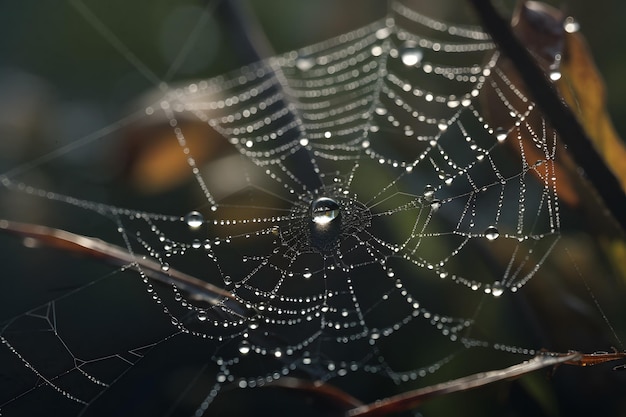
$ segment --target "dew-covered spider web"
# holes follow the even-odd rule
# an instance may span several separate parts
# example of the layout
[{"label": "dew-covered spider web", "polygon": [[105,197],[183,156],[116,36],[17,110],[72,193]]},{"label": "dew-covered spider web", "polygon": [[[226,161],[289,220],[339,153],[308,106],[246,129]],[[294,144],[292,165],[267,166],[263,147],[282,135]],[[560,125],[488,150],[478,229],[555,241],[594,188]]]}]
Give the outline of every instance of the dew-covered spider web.
[{"label": "dew-covered spider web", "polygon": [[[539,278],[562,236],[557,171],[559,138],[549,127],[488,36],[479,26],[449,23],[393,1],[385,18],[321,43],[277,55],[217,77],[179,84],[160,83],[140,111],[40,160],[6,171],[2,178],[4,197],[31,205],[46,204],[62,219],[52,224],[86,236],[103,229],[97,237],[119,247],[125,256],[119,268],[54,251],[64,273],[52,272],[25,312],[12,306],[0,325],[0,416],[37,415],[116,415],[124,411],[138,415],[213,415],[238,394],[293,378],[330,384],[369,402],[404,390],[524,360],[545,347],[527,322],[513,316],[514,306],[527,303],[526,286]],[[145,202],[135,209],[63,192],[65,184],[38,186],[35,167],[119,133],[131,123],[164,126],[186,164],[191,179],[185,190],[193,197],[171,194],[168,209],[153,209]],[[213,133],[203,138],[223,150],[218,158],[202,163],[190,141],[192,128],[200,125]],[[28,270],[39,276],[47,273],[37,269],[38,249],[26,249],[33,261]],[[23,243],[34,248],[41,243],[30,237]],[[3,277],[3,281],[24,279],[18,274]],[[91,272],[73,274],[85,263]]]}]

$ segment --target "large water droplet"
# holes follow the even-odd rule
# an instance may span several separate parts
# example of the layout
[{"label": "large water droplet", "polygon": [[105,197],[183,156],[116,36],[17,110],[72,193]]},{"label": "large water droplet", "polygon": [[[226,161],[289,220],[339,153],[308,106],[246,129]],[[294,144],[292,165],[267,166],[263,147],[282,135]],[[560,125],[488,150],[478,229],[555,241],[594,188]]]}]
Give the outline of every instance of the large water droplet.
[{"label": "large water droplet", "polygon": [[305,268],[303,271],[302,276],[306,279],[311,278],[312,274],[312,273],[309,268]]},{"label": "large water droplet", "polygon": [[400,52],[401,59],[404,65],[409,66],[414,66],[421,62],[423,57],[423,53],[421,49],[411,42],[407,42],[402,48]]},{"label": "large water droplet", "polygon": [[311,206],[311,214],[313,222],[319,225],[325,225],[333,221],[339,216],[340,212],[340,207],[338,203],[334,200],[330,198],[326,197],[320,197],[313,202]]},{"label": "large water droplet", "polygon": [[485,236],[487,239],[492,241],[498,238],[499,236],[499,230],[494,226],[489,226],[485,231]]},{"label": "large water droplet", "polygon": [[185,221],[190,228],[195,229],[199,228],[200,227],[204,224],[204,218],[202,214],[197,211],[190,211],[185,217]]}]

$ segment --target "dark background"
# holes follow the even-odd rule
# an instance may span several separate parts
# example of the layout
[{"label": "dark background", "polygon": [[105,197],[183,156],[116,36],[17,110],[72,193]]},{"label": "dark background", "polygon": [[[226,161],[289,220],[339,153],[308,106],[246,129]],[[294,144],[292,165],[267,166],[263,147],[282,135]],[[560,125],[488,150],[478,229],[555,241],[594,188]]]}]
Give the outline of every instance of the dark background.
[{"label": "dark background", "polygon": [[[69,2],[44,2],[37,0],[0,3],[0,172],[4,173],[107,126],[141,106],[156,87],[103,38]],[[325,0],[321,1],[261,0],[240,3],[244,10],[198,1],[84,1],[87,6],[123,45],[161,79],[165,76],[198,19],[205,18],[189,54],[169,80],[173,83],[215,76],[273,53],[281,53],[332,37],[383,17],[388,6],[381,0]],[[550,378],[539,372],[519,381],[486,388],[476,394],[470,392],[434,401],[426,415],[471,414],[469,401],[483,403],[482,415],[626,415],[624,373],[611,372],[609,365],[596,369],[560,369]],[[83,198],[164,213],[181,214],[194,206],[197,196],[189,196],[187,187],[155,194],[129,184],[124,172],[130,151],[126,144],[137,138],[126,131],[96,140],[24,171],[15,178],[48,189]],[[19,314],[82,282],[83,276],[103,276],[110,268],[55,252],[27,252],[15,239],[1,236],[3,272],[0,282],[0,321]],[[550,3],[569,11],[580,23],[609,89],[608,104],[618,132],[626,132],[626,81],[626,56],[622,52],[624,1]],[[535,313],[534,319],[550,332],[566,334],[552,349],[606,349],[616,345],[582,283],[565,280],[554,285],[574,285],[574,299],[556,299],[553,307]],[[0,195],[0,216],[61,227],[106,238],[115,234],[107,220],[3,191]],[[619,296],[625,288],[603,267],[600,255],[582,269],[622,339],[625,319]],[[152,304],[135,304],[133,295],[139,288],[113,287],[101,290],[118,304],[114,311],[121,317],[152,309]],[[593,238],[583,233],[565,236],[573,253],[600,252]],[[221,402],[246,403],[254,405],[244,412],[255,413],[255,404],[263,404],[263,393],[232,393]],[[472,22],[464,2],[454,1],[447,7],[433,0],[439,14],[444,9]],[[165,367],[170,366],[164,358],[174,358],[184,347],[165,344],[155,354]],[[241,37],[242,26],[249,30],[260,48],[255,52],[247,48]],[[578,321],[577,314],[559,316],[562,309],[593,311],[590,321]],[[111,331],[131,339],[136,323],[129,322],[126,329],[116,324]],[[303,410],[307,400],[294,400],[290,410]],[[76,305],[73,310],[87,316],[90,305]],[[148,386],[145,393],[128,393],[129,398],[152,395]],[[544,292],[543,306],[552,305],[543,287],[535,290]],[[512,2],[499,1],[503,10],[512,10]],[[78,336],[83,322],[79,320],[72,332]],[[253,20],[240,21],[247,14]],[[155,333],[164,330],[154,324]],[[584,300],[582,308],[575,303]]]}]

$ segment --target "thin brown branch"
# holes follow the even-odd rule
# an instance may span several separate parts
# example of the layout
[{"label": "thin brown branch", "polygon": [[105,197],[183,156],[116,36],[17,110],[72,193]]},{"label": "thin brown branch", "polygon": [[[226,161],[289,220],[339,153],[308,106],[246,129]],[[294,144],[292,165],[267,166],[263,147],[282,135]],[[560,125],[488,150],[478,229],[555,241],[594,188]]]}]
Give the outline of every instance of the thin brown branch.
[{"label": "thin brown branch", "polygon": [[180,290],[189,294],[195,300],[206,302],[212,305],[221,305],[228,304],[228,308],[236,314],[247,315],[248,310],[228,291],[172,268],[166,272],[161,269],[161,265],[153,259],[134,256],[128,250],[98,239],[75,234],[67,231],[39,225],[15,222],[0,219],[0,231],[11,233],[20,237],[33,239],[36,243],[105,261],[118,266],[124,266],[135,265],[149,278],[165,284],[174,285]]},{"label": "thin brown branch", "polygon": [[388,415],[413,409],[430,399],[455,392],[459,392],[480,387],[495,382],[521,376],[536,370],[557,365],[581,360],[585,356],[578,352],[572,352],[567,354],[549,355],[539,355],[530,360],[507,368],[476,374],[404,393],[370,404],[355,408],[346,413],[346,417],[368,417]]}]

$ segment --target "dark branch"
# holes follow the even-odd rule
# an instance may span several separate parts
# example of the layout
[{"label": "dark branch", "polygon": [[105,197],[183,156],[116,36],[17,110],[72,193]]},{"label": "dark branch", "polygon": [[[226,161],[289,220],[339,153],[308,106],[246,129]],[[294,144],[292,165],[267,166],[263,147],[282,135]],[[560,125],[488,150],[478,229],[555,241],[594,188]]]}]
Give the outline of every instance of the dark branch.
[{"label": "dark branch", "polygon": [[517,39],[512,32],[509,24],[498,13],[489,0],[469,0],[480,17],[484,27],[498,45],[501,51],[513,62],[530,93],[548,121],[559,134],[577,164],[584,172],[587,178],[593,185],[606,207],[621,226],[622,232],[626,230],[626,196],[615,176],[609,169],[594,147],[591,141],[575,116],[560,97],[555,87],[527,50]]}]

